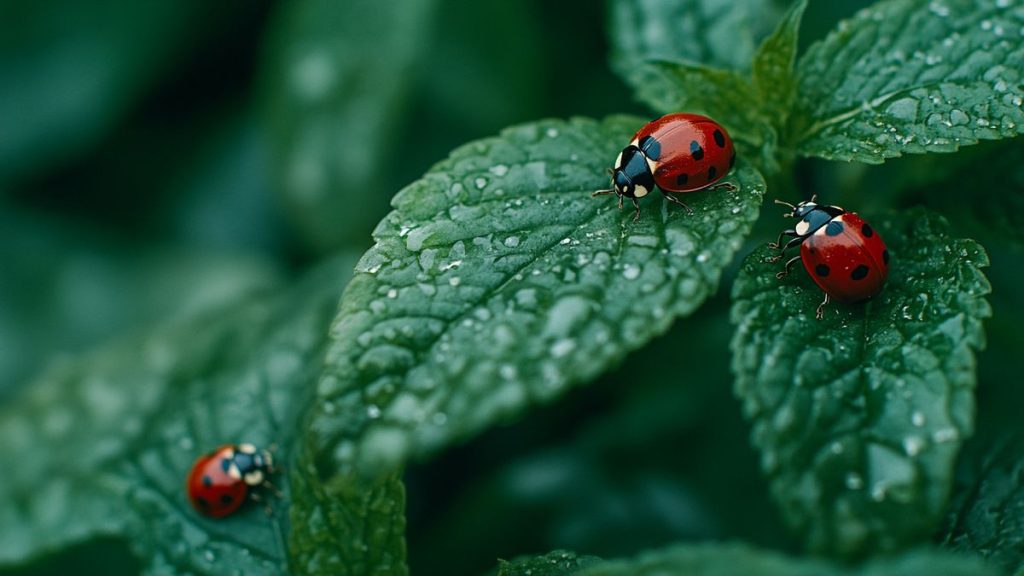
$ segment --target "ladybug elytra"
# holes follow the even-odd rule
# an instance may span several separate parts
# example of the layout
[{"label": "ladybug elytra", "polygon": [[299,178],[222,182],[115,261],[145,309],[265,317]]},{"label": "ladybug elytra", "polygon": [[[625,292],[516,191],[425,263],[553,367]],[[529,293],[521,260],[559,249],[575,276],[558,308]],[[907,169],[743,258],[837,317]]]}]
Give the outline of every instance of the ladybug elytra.
[{"label": "ladybug elytra", "polygon": [[[695,114],[677,113],[664,116],[647,124],[636,133],[628,146],[622,150],[610,172],[612,188],[595,192],[591,196],[617,194],[620,210],[623,205],[623,198],[630,198],[636,211],[634,222],[640,217],[639,199],[647,195],[657,187],[668,200],[681,206],[691,213],[691,209],[673,194],[696,191],[710,187],[720,180],[732,169],[736,159],[733,143],[727,131],[711,118]],[[732,184],[724,183],[714,187],[736,189]]]},{"label": "ladybug elytra", "polygon": [[[780,253],[771,260],[775,262],[782,258],[787,249],[800,245],[800,255],[787,261],[783,270],[777,274],[778,278],[786,277],[796,260],[801,260],[809,275],[826,295],[816,311],[816,318],[821,319],[824,314],[824,307],[831,300],[847,303],[862,301],[878,294],[888,277],[889,253],[885,243],[877,232],[859,216],[840,207],[816,204],[816,197],[795,205],[775,200],[793,209],[787,216],[799,219],[793,229],[783,231],[776,242],[769,245],[773,249],[779,249]],[[784,246],[782,242],[785,237],[793,237]]]}]

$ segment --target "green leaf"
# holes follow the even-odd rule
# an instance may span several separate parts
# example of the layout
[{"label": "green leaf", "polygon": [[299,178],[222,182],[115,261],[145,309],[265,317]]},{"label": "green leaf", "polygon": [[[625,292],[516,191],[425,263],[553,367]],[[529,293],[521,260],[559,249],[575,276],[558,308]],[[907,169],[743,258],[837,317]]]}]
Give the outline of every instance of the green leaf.
[{"label": "green leaf", "polygon": [[499,561],[497,576],[567,576],[578,573],[586,568],[601,563],[600,559],[593,556],[579,555],[573,552],[558,550],[541,556],[520,558],[510,561]]},{"label": "green leaf", "polygon": [[800,24],[807,5],[807,0],[796,0],[783,17],[773,34],[762,43],[754,56],[752,68],[753,81],[762,108],[766,109],[776,130],[781,132],[785,125],[795,99],[797,81],[794,72]]},{"label": "green leaf", "polygon": [[1019,9],[1015,3],[999,0],[885,0],[844,22],[826,39],[812,46],[798,64],[800,78],[798,111],[792,124],[793,145],[800,154],[835,160],[853,160],[875,164],[904,153],[949,152],[981,140],[1010,137],[1024,132],[1024,83],[1021,74],[1024,69],[1024,48]]},{"label": "green leaf", "polygon": [[722,268],[728,264],[757,214],[764,187],[758,173],[742,163],[727,178],[739,187],[738,192],[708,191],[684,196],[696,212],[691,215],[657,195],[643,200],[644,212],[636,223],[631,209],[618,211],[613,197],[591,198],[590,192],[608,184],[606,168],[643,119],[616,117],[600,122],[584,119],[539,122],[508,129],[499,136],[465,145],[395,197],[394,210],[376,229],[376,244],[361,260],[333,328],[332,341],[313,426],[324,449],[338,450],[342,470],[357,464],[367,471],[394,469],[410,455],[423,456],[563,392],[568,386],[592,379],[651,338],[665,331],[676,317],[691,313],[715,290]]},{"label": "green leaf", "polygon": [[223,574],[232,570],[268,574],[285,573],[284,520],[288,500],[274,502],[274,518],[266,518],[256,505],[220,521],[203,518],[191,509],[183,489],[184,479],[197,455],[223,443],[245,441],[279,445],[279,459],[287,465],[292,456],[298,419],[311,399],[339,289],[344,285],[355,258],[341,257],[318,268],[293,287],[165,327],[103,348],[78,360],[59,364],[0,408],[0,458],[13,463],[0,478],[0,542],[0,566],[8,567],[80,542],[117,536],[129,541],[135,552],[159,573]]},{"label": "green leaf", "polygon": [[266,66],[267,113],[274,131],[278,187],[293,217],[312,245],[325,249],[343,243],[360,245],[386,210],[390,192],[402,183],[393,181],[397,130],[404,116],[406,96],[417,60],[430,29],[435,0],[398,0],[383,4],[366,0],[316,0],[281,4],[275,19]]},{"label": "green leaf", "polygon": [[[632,210],[617,210],[614,198],[590,198],[590,192],[608,184],[606,169],[643,119],[617,117],[600,122],[584,119],[544,121],[508,129],[498,136],[465,145],[395,197],[395,210],[375,230],[376,245],[361,259],[355,280],[343,297],[310,426],[311,449],[301,466],[322,479],[339,503],[338,523],[361,525],[367,534],[390,528],[364,524],[366,493],[377,491],[409,457],[424,457],[561,394],[571,385],[591,380],[667,328],[676,317],[692,312],[714,291],[721,273],[755,220],[765,186],[758,173],[742,162],[728,178],[740,188],[735,192],[702,192],[685,197],[696,211],[692,215],[658,197],[645,199],[643,216],[634,224]],[[309,516],[297,500],[296,518]]]},{"label": "green leaf", "polygon": [[[761,550],[738,544],[705,544],[674,547],[645,553],[633,559],[600,562],[580,570],[573,567],[562,571],[552,570],[544,572],[545,576],[662,576],[675,575],[698,576],[730,576],[740,574],[747,576],[897,576],[939,574],[946,576],[996,576],[999,571],[986,567],[979,559],[942,552],[920,549],[900,556],[878,559],[855,568],[812,558],[793,558],[773,551]],[[526,566],[529,561],[520,560],[521,565]]]},{"label": "green leaf", "polygon": [[612,64],[616,71],[639,93],[647,81],[645,73],[637,68],[637,64],[653,59],[685,60],[691,63],[726,69],[747,70],[759,42],[771,33],[779,11],[771,0],[648,0],[640,2],[633,0],[609,0],[610,35],[613,47]]},{"label": "green leaf", "polygon": [[823,321],[813,318],[821,293],[800,266],[784,281],[774,277],[781,265],[768,262],[771,251],[763,246],[746,258],[734,287],[733,319],[738,329],[733,343],[736,390],[753,425],[753,441],[762,453],[762,464],[785,517],[814,551],[856,555],[878,550],[892,550],[924,538],[934,530],[952,487],[952,467],[963,439],[972,433],[974,422],[975,351],[985,344],[981,320],[991,314],[985,296],[991,290],[980,268],[989,264],[984,250],[974,241],[949,238],[943,219],[921,210],[910,211],[901,218],[876,223],[893,257],[889,280],[882,293],[864,305],[832,306]]},{"label": "green leaf", "polygon": [[[736,72],[696,65],[681,61],[660,60],[648,62],[643,66],[653,74],[647,83],[637,90],[652,107],[660,113],[676,112],[681,110],[704,114],[722,123],[739,146],[746,144],[741,151],[749,155],[755,154],[768,143],[769,150],[774,152],[774,144],[777,139],[768,119],[757,105],[751,105],[750,96],[755,90],[750,80]],[[769,155],[761,150],[762,157]]]},{"label": "green leaf", "polygon": [[973,442],[959,467],[956,490],[944,532],[944,544],[956,550],[978,553],[1014,574],[1024,571],[1024,438],[1019,435],[1006,439],[1002,429],[999,434],[991,434],[981,442]]}]

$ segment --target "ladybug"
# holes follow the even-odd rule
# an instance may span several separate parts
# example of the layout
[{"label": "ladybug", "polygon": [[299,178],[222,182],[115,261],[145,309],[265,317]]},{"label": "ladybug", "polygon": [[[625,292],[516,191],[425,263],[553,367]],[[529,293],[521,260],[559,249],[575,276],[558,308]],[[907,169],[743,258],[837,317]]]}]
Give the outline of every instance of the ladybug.
[{"label": "ladybug", "polygon": [[[614,168],[610,169],[612,188],[593,192],[593,197],[615,193],[618,197],[619,209],[623,208],[623,197],[630,198],[636,211],[634,222],[640,217],[639,199],[649,194],[656,186],[668,200],[681,206],[690,214],[694,211],[673,194],[697,191],[713,185],[720,180],[733,168],[736,158],[733,143],[728,133],[720,124],[705,116],[683,113],[677,113],[664,116],[647,124],[636,133],[630,143],[618,156]],[[725,183],[714,187],[735,190],[733,184]]]},{"label": "ladybug", "polygon": [[248,499],[260,499],[252,489],[259,488],[268,488],[281,495],[269,481],[268,476],[275,472],[271,452],[249,443],[224,445],[198,458],[193,465],[187,480],[187,494],[194,508],[202,514],[216,518],[227,516],[234,512]]},{"label": "ladybug", "polygon": [[[793,229],[783,231],[776,242],[768,246],[781,252],[771,260],[776,263],[788,249],[800,244],[800,254],[786,262],[783,270],[776,275],[780,279],[788,275],[793,264],[800,259],[814,281],[826,294],[816,311],[816,318],[821,319],[824,314],[824,307],[831,300],[847,303],[858,302],[875,296],[882,288],[887,277],[890,256],[886,245],[878,233],[858,215],[836,206],[817,205],[815,196],[810,200],[794,205],[776,200],[776,203],[788,206],[793,210],[785,216],[800,219]],[[784,246],[781,241],[786,237],[793,237]]]}]

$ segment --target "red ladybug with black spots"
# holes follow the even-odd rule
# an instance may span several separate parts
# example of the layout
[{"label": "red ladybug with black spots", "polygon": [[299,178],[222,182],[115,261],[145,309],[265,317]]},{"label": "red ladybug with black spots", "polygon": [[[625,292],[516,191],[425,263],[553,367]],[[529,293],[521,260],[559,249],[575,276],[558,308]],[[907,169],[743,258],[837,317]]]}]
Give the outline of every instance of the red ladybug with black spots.
[{"label": "red ladybug with black spots", "polygon": [[259,488],[269,489],[280,495],[279,491],[270,483],[269,476],[275,472],[271,452],[248,443],[224,445],[202,456],[195,461],[187,480],[187,493],[194,508],[201,513],[210,517],[219,518],[232,514],[248,499],[259,500],[255,490]]},{"label": "red ladybug with black spots", "polygon": [[[836,206],[818,205],[813,198],[795,205],[775,200],[793,209],[787,216],[799,219],[793,229],[783,231],[771,248],[781,250],[772,262],[780,260],[787,250],[800,244],[800,255],[787,261],[783,270],[777,274],[778,278],[786,277],[796,260],[802,260],[805,268],[815,282],[825,293],[825,298],[816,311],[816,318],[821,319],[824,314],[824,307],[831,300],[847,303],[858,302],[875,296],[882,289],[888,274],[889,252],[880,235],[858,215]],[[793,237],[784,246],[782,242],[785,237]]]},{"label": "red ladybug with black spots", "polygon": [[[675,193],[693,192],[710,187],[723,178],[734,166],[736,156],[733,143],[727,131],[711,118],[695,114],[677,113],[664,116],[647,124],[636,133],[628,146],[622,150],[610,172],[612,188],[593,192],[593,197],[615,193],[618,197],[619,208],[623,208],[623,198],[630,198],[636,211],[634,222],[639,219],[640,211],[638,200],[658,188],[665,198],[692,213],[692,209],[676,197]],[[728,182],[713,187],[735,190],[735,186]]]}]

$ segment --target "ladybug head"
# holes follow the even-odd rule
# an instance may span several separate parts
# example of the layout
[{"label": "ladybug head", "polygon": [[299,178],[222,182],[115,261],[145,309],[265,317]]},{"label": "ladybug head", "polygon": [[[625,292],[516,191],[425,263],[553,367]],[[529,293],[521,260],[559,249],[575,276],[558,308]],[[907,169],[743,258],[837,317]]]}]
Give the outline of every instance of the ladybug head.
[{"label": "ladybug head", "polygon": [[635,189],[634,184],[626,173],[622,169],[618,170],[615,170],[612,177],[612,184],[617,194],[622,196],[633,197]]},{"label": "ladybug head", "polygon": [[818,208],[816,201],[816,194],[810,199],[812,200],[803,201],[795,205],[776,199],[774,203],[790,207],[791,211],[784,216],[802,219],[809,213]]}]

